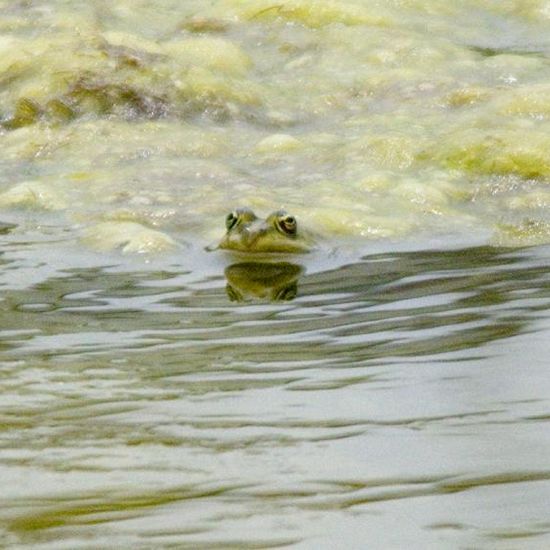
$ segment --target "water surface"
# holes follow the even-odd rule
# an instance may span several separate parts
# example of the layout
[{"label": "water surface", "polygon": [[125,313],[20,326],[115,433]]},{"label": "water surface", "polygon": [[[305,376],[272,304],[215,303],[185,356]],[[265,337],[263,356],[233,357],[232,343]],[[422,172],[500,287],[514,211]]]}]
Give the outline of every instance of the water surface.
[{"label": "water surface", "polygon": [[4,285],[2,308],[2,476],[4,483],[2,518],[6,540],[39,548],[106,546],[247,547],[301,546],[400,547],[406,539],[415,547],[542,548],[550,535],[546,507],[549,478],[547,339],[550,292],[547,249],[515,251],[480,248],[373,254],[342,268],[300,276],[294,300],[232,302],[223,274],[199,281],[176,265],[128,271],[119,266],[64,269],[23,290]]}]

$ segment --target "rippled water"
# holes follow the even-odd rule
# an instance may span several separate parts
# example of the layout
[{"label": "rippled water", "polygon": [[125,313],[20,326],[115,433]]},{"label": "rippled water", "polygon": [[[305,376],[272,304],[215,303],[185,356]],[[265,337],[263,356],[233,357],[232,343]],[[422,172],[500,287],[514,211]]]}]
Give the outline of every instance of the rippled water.
[{"label": "rippled water", "polygon": [[[550,2],[546,0],[387,0],[217,0],[209,1],[0,0],[0,546],[13,549],[170,548],[408,548],[545,549],[550,547],[550,380],[548,362],[550,323]],[[270,257],[205,251],[222,237],[224,215],[235,206],[251,206],[261,217],[284,206],[317,241],[311,253]]]},{"label": "rippled water", "polygon": [[[221,271],[203,281],[174,263],[158,266],[127,264],[59,269],[37,284],[10,285],[10,270],[26,275],[25,261],[3,255],[1,452],[3,488],[1,516],[4,540],[37,548],[150,547],[384,547],[544,548],[550,537],[547,509],[550,479],[548,417],[549,249],[506,250],[477,248],[376,253],[339,268],[303,274],[289,262],[247,268],[255,287],[296,286],[279,301],[259,300],[236,302]],[[240,262],[225,269],[235,282]]]}]

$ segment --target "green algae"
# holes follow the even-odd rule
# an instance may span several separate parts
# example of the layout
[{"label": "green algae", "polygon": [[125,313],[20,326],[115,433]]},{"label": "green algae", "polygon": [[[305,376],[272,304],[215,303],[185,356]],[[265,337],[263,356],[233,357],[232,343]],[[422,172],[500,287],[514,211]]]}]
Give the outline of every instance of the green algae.
[{"label": "green algae", "polygon": [[94,113],[100,115],[105,115],[117,112],[130,119],[142,117],[149,118],[159,118],[167,112],[167,103],[166,99],[151,94],[144,90],[140,90],[123,83],[103,82],[92,77],[82,77],[72,84],[61,100],[55,100],[57,105],[73,105],[72,112]]},{"label": "green algae", "polygon": [[550,222],[539,219],[531,219],[527,218],[518,223],[502,223],[497,225],[492,241],[495,246],[511,247],[526,246],[535,246],[548,243],[550,239]]},{"label": "green algae", "polygon": [[81,240],[86,245],[96,250],[104,252],[119,249],[124,254],[157,253],[176,248],[176,242],[167,234],[146,227],[138,223],[125,221],[110,222],[103,222],[87,228]]},{"label": "green algae", "polygon": [[529,131],[529,138],[525,140],[526,130],[496,130],[492,132],[468,129],[453,133],[442,143],[437,145],[430,151],[424,151],[419,155],[419,159],[426,160],[432,158],[440,162],[449,168],[458,169],[475,174],[490,174],[505,175],[514,174],[526,178],[544,178],[550,176],[550,134],[538,131]]},{"label": "green algae", "polygon": [[532,118],[541,120],[550,119],[550,85],[546,83],[538,83],[531,85],[526,85],[502,95],[498,98],[497,107],[500,114]]},{"label": "green algae", "polygon": [[16,103],[13,114],[12,116],[2,123],[3,127],[10,130],[19,128],[33,124],[39,120],[41,113],[41,107],[35,102],[28,98],[21,98]]},{"label": "green algae", "polygon": [[[126,212],[126,221],[142,223],[142,211],[161,212],[168,203],[174,215],[159,218],[154,227],[169,236],[175,230],[199,232],[205,239],[216,238],[214,221],[238,203],[267,210],[284,206],[321,233],[362,238],[396,237],[446,227],[495,227],[495,221],[533,216],[534,200],[521,200],[527,191],[537,197],[550,178],[550,109],[547,80],[550,64],[544,54],[546,36],[532,18],[542,5],[490,5],[480,0],[468,0],[466,7],[435,0],[410,0],[383,4],[374,0],[263,0],[178,3],[172,0],[154,8],[143,2],[99,8],[95,1],[79,8],[63,1],[39,16],[38,6],[21,4],[0,17],[6,31],[0,39],[0,161],[29,170],[0,180],[3,208],[49,210],[54,203],[71,220],[88,225],[117,220],[117,213]],[[63,200],[43,200],[25,185],[29,181]],[[515,38],[499,34],[503,19]],[[495,178],[509,178],[514,184],[495,186]],[[495,188],[506,187],[506,198],[501,200]],[[532,37],[527,45],[519,37],[528,31]],[[469,11],[481,10],[484,18],[474,17]],[[455,25],[457,16],[469,24]],[[133,228],[125,226],[130,240]]]},{"label": "green algae", "polygon": [[7,207],[26,208],[42,210],[61,210],[67,205],[61,192],[52,186],[40,181],[25,181],[17,184],[0,194],[0,207]]},{"label": "green algae", "polygon": [[388,18],[378,14],[375,10],[371,10],[360,3],[346,2],[331,0],[287,0],[283,1],[263,0],[256,0],[252,2],[236,2],[243,16],[247,19],[266,19],[281,18],[285,20],[301,23],[309,27],[316,28],[335,23],[340,23],[349,26],[368,24],[373,25],[384,25],[389,23]]},{"label": "green algae", "polygon": [[259,102],[259,88],[243,79],[250,65],[250,60],[238,46],[227,40],[215,37],[199,37],[159,42],[146,41],[142,44],[139,37],[125,33],[108,32],[102,36],[85,36],[80,40],[64,35],[55,38],[48,49],[46,39],[36,38],[27,49],[13,51],[14,43],[6,42],[6,56],[0,64],[0,82],[9,83],[11,93],[5,102],[13,113],[3,121],[4,128],[11,130],[32,124],[40,120],[57,123],[85,116],[118,116],[130,120],[142,118],[159,118],[170,114],[184,118],[194,117],[198,113],[210,113],[218,120],[222,111],[226,117],[232,114],[230,104],[255,104]]}]

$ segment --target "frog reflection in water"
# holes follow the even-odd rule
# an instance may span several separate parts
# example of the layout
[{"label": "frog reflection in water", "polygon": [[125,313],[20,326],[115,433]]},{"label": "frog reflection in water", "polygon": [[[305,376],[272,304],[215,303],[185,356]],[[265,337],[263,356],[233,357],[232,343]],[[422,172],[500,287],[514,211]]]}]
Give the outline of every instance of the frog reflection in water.
[{"label": "frog reflection in water", "polygon": [[226,226],[227,232],[219,244],[218,248],[245,252],[268,253],[301,253],[310,251],[310,243],[308,238],[299,231],[296,219],[285,211],[281,210],[272,213],[264,220],[260,218],[249,208],[239,208],[226,216]]},{"label": "frog reflection in water", "polygon": [[290,301],[296,297],[298,289],[298,279],[304,271],[301,266],[286,262],[243,262],[231,265],[225,269],[225,275],[227,280],[226,291],[231,301],[265,300],[274,301]]},{"label": "frog reflection in water", "polygon": [[16,224],[14,224],[6,222],[1,222],[0,220],[0,234],[3,234],[8,233],[16,227]]}]

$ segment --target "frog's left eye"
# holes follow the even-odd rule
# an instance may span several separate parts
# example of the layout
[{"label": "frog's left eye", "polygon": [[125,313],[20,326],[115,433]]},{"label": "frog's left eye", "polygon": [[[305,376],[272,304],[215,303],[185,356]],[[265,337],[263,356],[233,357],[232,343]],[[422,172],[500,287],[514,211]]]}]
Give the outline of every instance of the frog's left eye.
[{"label": "frog's left eye", "polygon": [[226,227],[228,231],[232,229],[237,223],[239,219],[239,217],[238,213],[234,211],[234,212],[229,213],[226,218]]},{"label": "frog's left eye", "polygon": [[279,229],[284,233],[288,235],[296,235],[297,231],[297,223],[295,217],[287,214],[283,214],[278,218],[277,223]]}]

